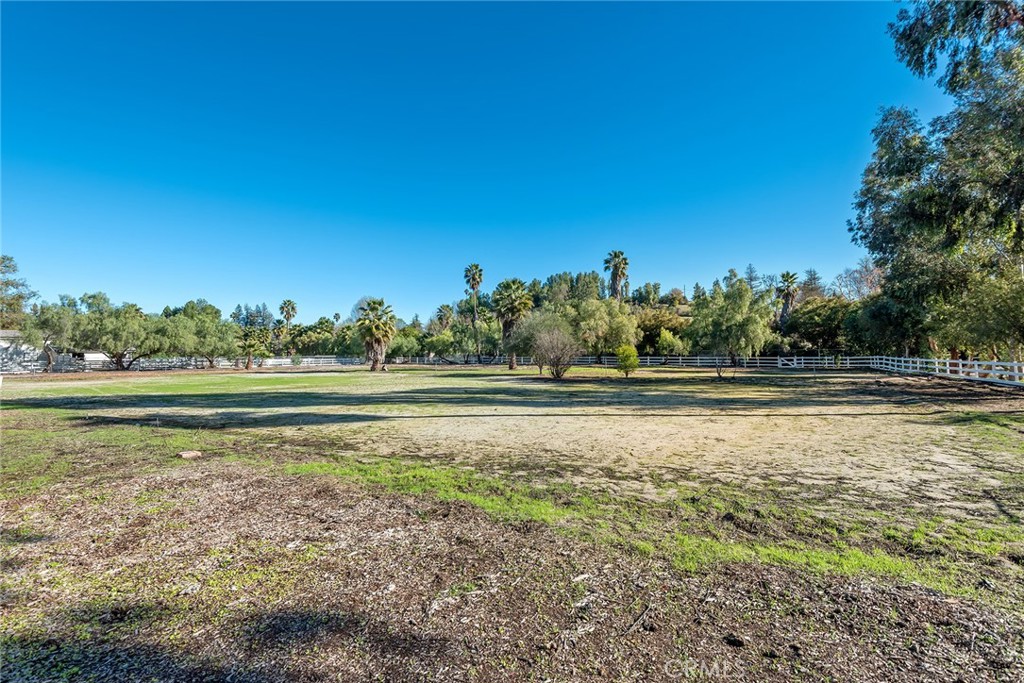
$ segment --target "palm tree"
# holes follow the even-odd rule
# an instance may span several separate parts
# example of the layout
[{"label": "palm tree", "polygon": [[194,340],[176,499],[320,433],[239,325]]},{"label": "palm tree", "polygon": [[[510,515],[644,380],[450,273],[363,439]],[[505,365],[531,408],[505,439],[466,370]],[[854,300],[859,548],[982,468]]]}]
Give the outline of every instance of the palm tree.
[{"label": "palm tree", "polygon": [[471,298],[473,306],[472,327],[474,335],[478,363],[482,363],[480,340],[477,326],[478,318],[478,293],[483,280],[483,270],[479,264],[473,263],[465,268],[464,275],[464,279],[471,293]]},{"label": "palm tree", "polygon": [[297,305],[293,300],[287,299],[279,305],[279,311],[285,322],[285,333],[287,334],[290,329],[291,322],[295,317],[297,313]]},{"label": "palm tree", "polygon": [[777,294],[782,300],[782,307],[779,319],[780,330],[784,331],[789,318],[791,314],[794,302],[799,290],[798,281],[799,283],[798,275],[787,270],[780,275],[780,284],[776,290]]},{"label": "palm tree", "polygon": [[359,307],[359,315],[356,321],[356,326],[363,340],[368,359],[371,364],[370,371],[379,371],[383,365],[387,349],[396,333],[396,318],[390,306],[385,304],[384,300],[371,298]]},{"label": "palm tree", "polygon": [[610,273],[610,285],[612,298],[621,301],[623,293],[623,284],[627,277],[629,262],[622,251],[610,251],[604,262],[604,270]]},{"label": "palm tree", "polygon": [[509,355],[509,370],[516,370],[516,354],[511,344],[512,336],[518,323],[523,319],[533,306],[533,299],[522,280],[516,278],[502,281],[497,287],[492,298],[495,313],[501,323],[503,341]]},{"label": "palm tree", "polygon": [[442,304],[437,310],[434,316],[439,332],[447,331],[451,326],[455,316],[452,306],[448,304]]}]

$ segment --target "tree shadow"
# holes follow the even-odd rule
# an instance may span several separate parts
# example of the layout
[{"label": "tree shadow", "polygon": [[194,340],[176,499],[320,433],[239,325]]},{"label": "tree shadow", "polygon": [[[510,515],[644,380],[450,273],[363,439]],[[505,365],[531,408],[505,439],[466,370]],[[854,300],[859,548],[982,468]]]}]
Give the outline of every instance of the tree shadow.
[{"label": "tree shadow", "polygon": [[[426,667],[436,667],[452,649],[449,639],[414,633],[360,613],[322,610],[288,610],[260,612],[244,620],[238,627],[222,630],[216,641],[181,639],[178,646],[162,646],[139,641],[139,632],[161,608],[149,605],[105,606],[82,604],[61,611],[66,622],[80,625],[59,636],[19,634],[5,637],[3,680],[80,680],[126,681],[276,683],[286,681],[324,680],[325,673],[306,669],[300,665],[267,666],[295,644],[317,649],[352,647],[372,672],[380,672],[386,681],[421,680]],[[234,633],[225,642],[223,632]]]},{"label": "tree shadow", "polygon": [[[464,386],[432,386],[378,392],[323,390],[224,391],[197,393],[118,394],[102,396],[26,397],[6,402],[8,408],[56,408],[74,413],[68,417],[80,424],[145,424],[171,427],[216,429],[228,427],[348,424],[411,419],[453,419],[598,417],[765,418],[865,417],[892,414],[892,407],[900,407],[899,415],[933,416],[958,413],[993,395],[989,388],[926,382],[893,386],[867,376],[844,376],[816,382],[805,373],[798,376],[781,373],[742,376],[721,382],[701,376],[660,375],[630,379],[581,377],[562,382],[519,376],[475,375],[471,372],[448,372],[443,376],[473,375],[477,382]],[[131,416],[110,413],[125,409],[144,411]],[[1011,390],[1005,395],[1019,397],[1019,391]],[[198,411],[187,415],[172,411]]]}]

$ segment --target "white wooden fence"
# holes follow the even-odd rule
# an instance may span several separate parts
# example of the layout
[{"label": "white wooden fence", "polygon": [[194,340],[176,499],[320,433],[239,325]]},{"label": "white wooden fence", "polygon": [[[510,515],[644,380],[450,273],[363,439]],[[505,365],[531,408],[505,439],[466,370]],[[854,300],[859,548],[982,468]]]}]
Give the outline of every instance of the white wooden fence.
[{"label": "white wooden fence", "polygon": [[[739,358],[736,365],[741,368],[813,370],[870,369],[903,374],[921,374],[1024,387],[1024,362],[1000,361],[968,361],[928,358],[910,358],[879,356],[783,356]],[[357,357],[323,356],[296,356],[254,359],[254,365],[265,368],[280,367],[328,367],[364,365],[366,361]],[[732,362],[728,357],[712,356],[640,356],[640,367],[732,368]],[[202,369],[208,366],[207,360],[199,358],[144,358],[133,363],[132,370]],[[443,359],[436,357],[395,358],[388,363],[392,365],[425,365],[439,367],[458,365],[478,365],[476,358]],[[84,361],[62,356],[54,369],[60,372],[98,371],[115,369],[110,361]],[[3,363],[2,374],[36,373],[44,370],[45,362],[41,360],[23,361],[16,363]],[[576,358],[573,365],[613,367],[618,362],[614,355],[600,356],[583,356]],[[244,368],[244,359],[217,359],[213,365],[218,368]],[[507,356],[485,357],[481,363],[486,366],[501,366],[507,363]],[[528,356],[517,358],[520,365],[532,365],[532,359]]]}]

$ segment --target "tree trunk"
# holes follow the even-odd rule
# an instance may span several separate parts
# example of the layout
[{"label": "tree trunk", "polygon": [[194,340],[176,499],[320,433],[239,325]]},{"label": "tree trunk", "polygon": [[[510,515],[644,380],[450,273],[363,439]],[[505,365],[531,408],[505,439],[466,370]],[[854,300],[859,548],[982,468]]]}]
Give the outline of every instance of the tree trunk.
[{"label": "tree trunk", "polygon": [[482,364],[481,349],[477,324],[478,322],[478,309],[477,296],[474,292],[472,326],[473,330],[478,364]]},{"label": "tree trunk", "polygon": [[517,361],[515,352],[509,352],[509,364],[508,366],[509,370],[517,370]]},{"label": "tree trunk", "polygon": [[253,355],[250,351],[247,355],[245,369],[248,370],[253,370]]},{"label": "tree trunk", "polygon": [[56,362],[56,353],[53,348],[46,344],[44,346],[44,351],[47,357],[47,364],[43,371],[47,373],[51,372]]},{"label": "tree trunk", "polygon": [[370,371],[373,372],[380,370],[382,365],[383,349],[375,343],[368,348],[368,358],[371,364]]}]

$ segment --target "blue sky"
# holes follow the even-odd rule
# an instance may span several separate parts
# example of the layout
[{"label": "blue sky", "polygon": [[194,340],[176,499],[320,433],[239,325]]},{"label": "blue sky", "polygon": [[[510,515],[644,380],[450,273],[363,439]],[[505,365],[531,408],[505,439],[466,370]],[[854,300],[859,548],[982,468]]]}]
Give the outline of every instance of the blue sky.
[{"label": "blue sky", "polygon": [[871,151],[870,133],[880,106],[905,103],[929,118],[950,106],[933,83],[916,79],[896,60],[885,27],[899,8],[891,3],[553,4],[4,3],[2,7],[2,246],[45,300],[97,290],[154,311],[201,296],[228,311],[236,304],[296,300],[301,322],[348,310],[364,294],[385,297],[406,320],[462,296],[462,268],[472,261],[483,265],[487,290],[506,277],[543,278],[552,272],[599,269],[609,249],[625,250],[634,286],[650,280],[689,289],[753,262],[762,273],[817,268],[827,279],[862,256],[844,229],[852,198]]}]

